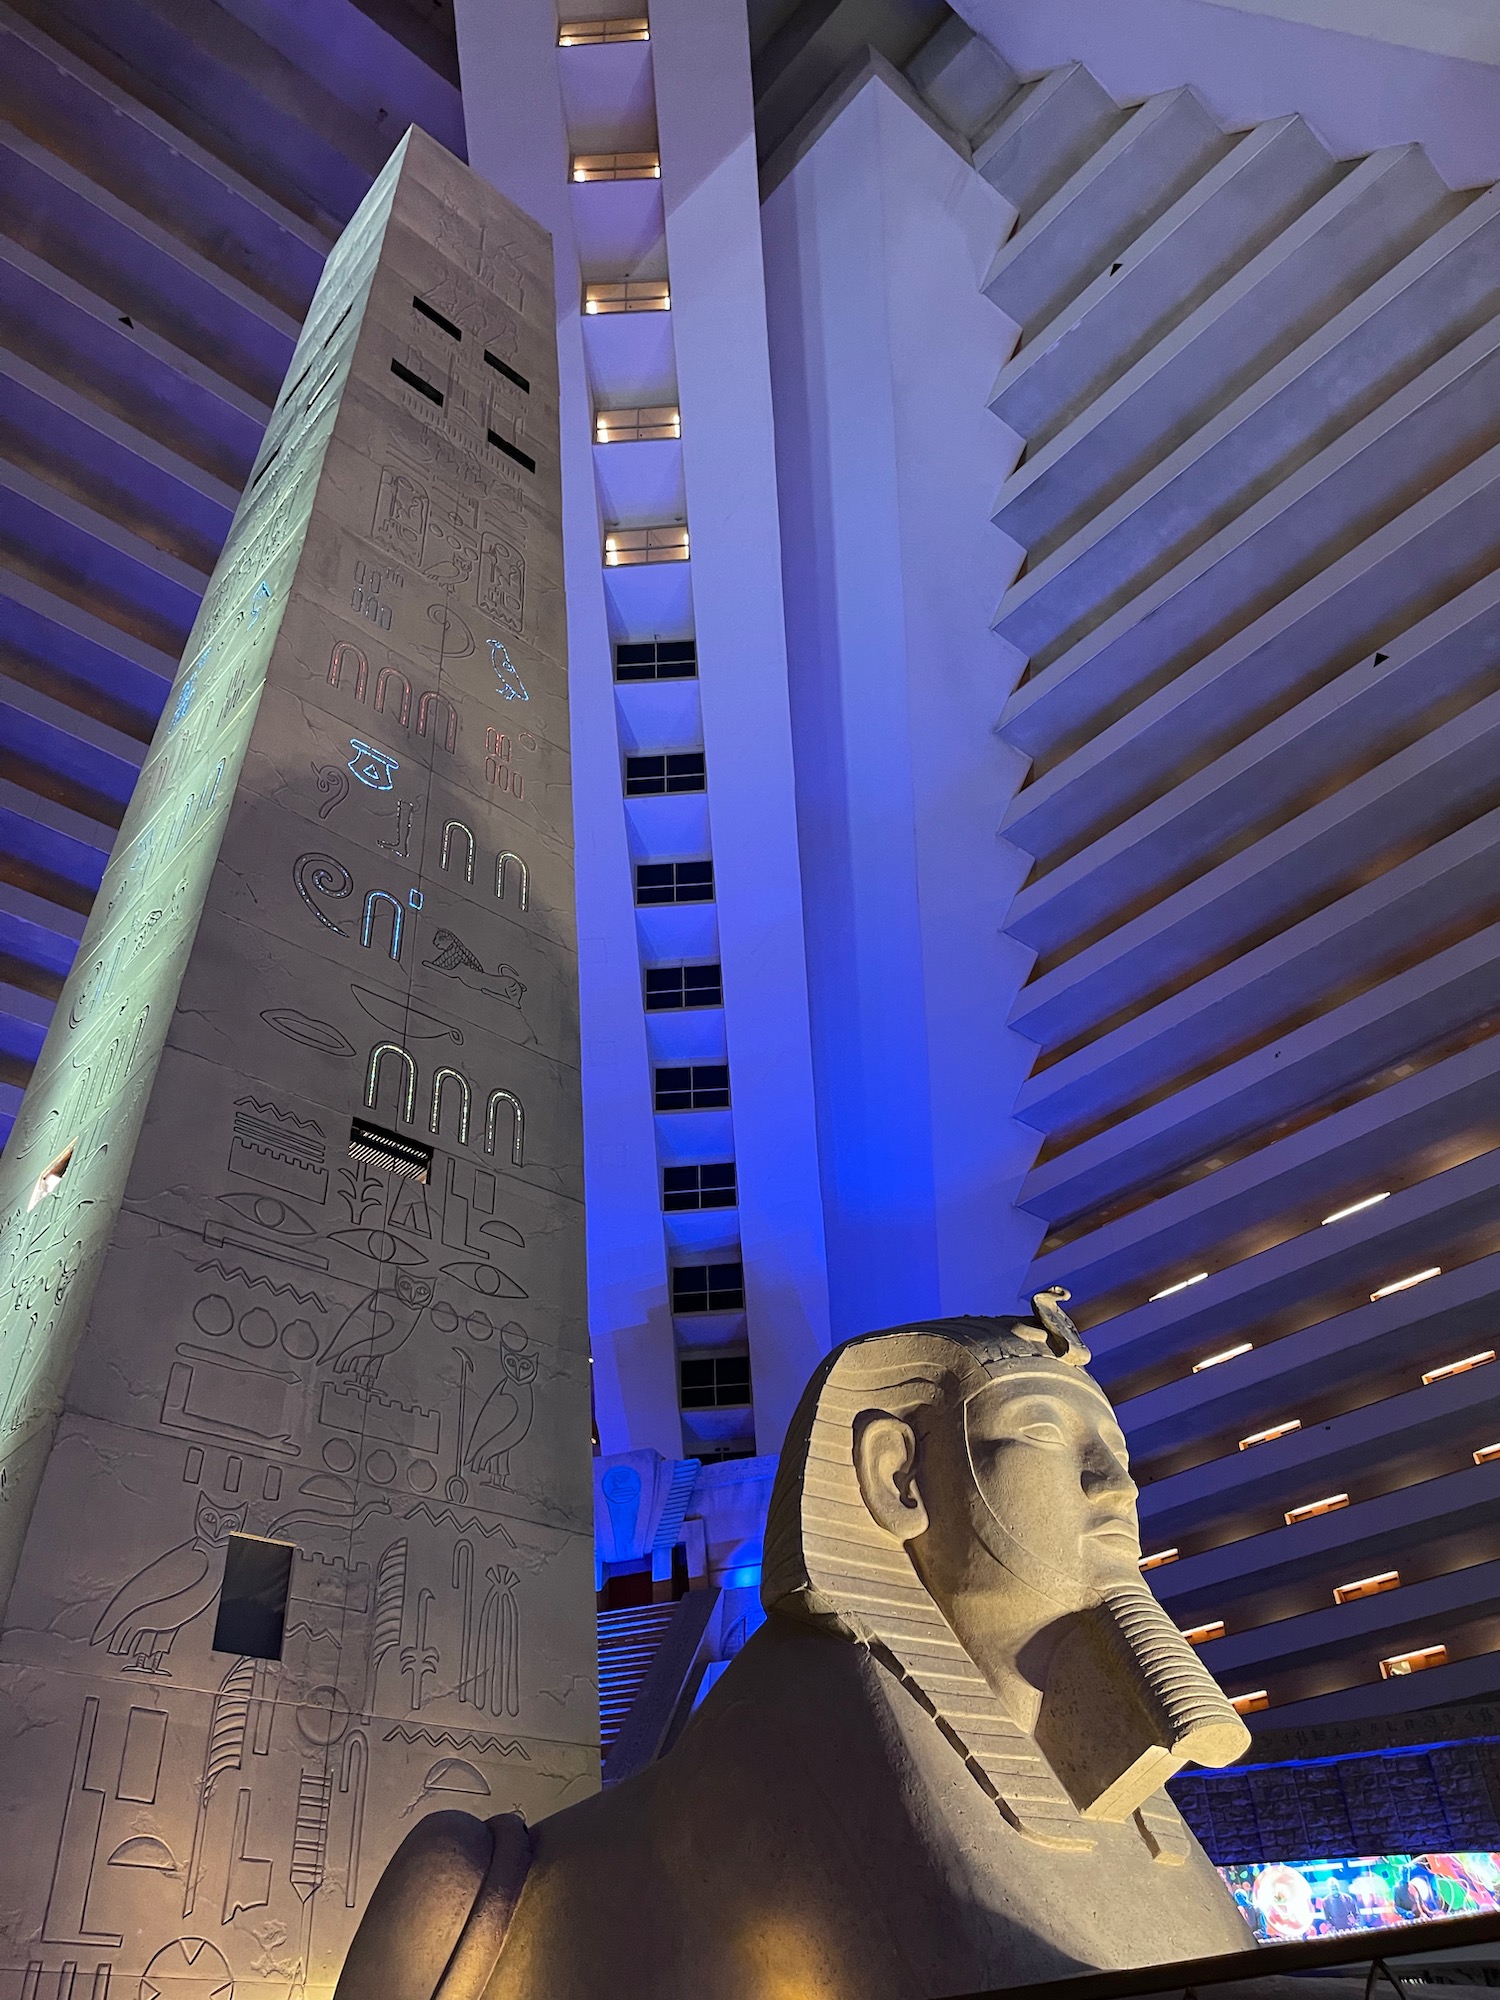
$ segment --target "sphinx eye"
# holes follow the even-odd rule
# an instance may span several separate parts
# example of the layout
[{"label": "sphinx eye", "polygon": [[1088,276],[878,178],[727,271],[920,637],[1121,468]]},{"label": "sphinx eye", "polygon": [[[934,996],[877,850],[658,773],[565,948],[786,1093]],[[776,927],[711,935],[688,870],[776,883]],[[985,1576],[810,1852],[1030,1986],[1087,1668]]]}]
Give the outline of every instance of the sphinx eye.
[{"label": "sphinx eye", "polygon": [[1066,1441],[1062,1428],[1055,1423],[1042,1420],[1024,1426],[1020,1434],[1026,1441],[1051,1446],[1062,1445]]}]

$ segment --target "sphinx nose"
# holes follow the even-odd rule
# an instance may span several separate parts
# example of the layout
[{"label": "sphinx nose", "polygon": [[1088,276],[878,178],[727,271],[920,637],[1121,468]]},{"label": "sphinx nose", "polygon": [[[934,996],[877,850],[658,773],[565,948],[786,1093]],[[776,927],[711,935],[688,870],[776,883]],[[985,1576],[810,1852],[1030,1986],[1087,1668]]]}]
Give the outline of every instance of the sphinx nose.
[{"label": "sphinx nose", "polygon": [[1090,1456],[1083,1469],[1082,1484],[1090,1499],[1115,1498],[1126,1505],[1134,1503],[1139,1490],[1126,1465],[1111,1452],[1101,1449]]}]

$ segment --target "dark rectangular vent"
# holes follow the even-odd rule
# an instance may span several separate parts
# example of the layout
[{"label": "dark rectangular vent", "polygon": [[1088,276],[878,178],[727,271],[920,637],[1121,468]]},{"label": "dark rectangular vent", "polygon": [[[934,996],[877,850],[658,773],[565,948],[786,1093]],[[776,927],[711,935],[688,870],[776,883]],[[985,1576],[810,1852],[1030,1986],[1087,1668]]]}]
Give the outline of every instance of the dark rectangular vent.
[{"label": "dark rectangular vent", "polygon": [[531,387],[529,380],[502,360],[486,349],[484,353],[484,361],[525,393],[529,394]]},{"label": "dark rectangular vent", "polygon": [[488,441],[507,456],[530,472],[536,472],[536,460],[493,430],[488,430]]},{"label": "dark rectangular vent", "polygon": [[380,1171],[428,1183],[433,1154],[433,1147],[418,1140],[386,1129],[360,1118],[355,1118],[351,1123],[349,1155]]},{"label": "dark rectangular vent", "polygon": [[228,1537],[223,1580],[212,1644],[213,1651],[258,1659],[281,1660],[284,1628],[295,1546],[287,1543],[250,1535],[232,1534]]},{"label": "dark rectangular vent", "polygon": [[394,358],[391,363],[391,370],[398,378],[429,400],[438,407],[442,407],[445,399],[443,393]]},{"label": "dark rectangular vent", "polygon": [[462,340],[462,329],[420,297],[414,295],[412,301],[413,308],[457,342]]}]

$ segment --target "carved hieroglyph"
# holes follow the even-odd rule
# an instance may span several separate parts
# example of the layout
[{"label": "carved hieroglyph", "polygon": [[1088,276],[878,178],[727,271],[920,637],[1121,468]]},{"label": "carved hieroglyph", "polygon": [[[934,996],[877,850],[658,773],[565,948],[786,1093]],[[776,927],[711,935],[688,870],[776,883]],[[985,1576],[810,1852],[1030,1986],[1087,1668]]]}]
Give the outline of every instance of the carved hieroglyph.
[{"label": "carved hieroglyph", "polygon": [[[12,1582],[0,1650],[0,1997],[327,1991],[373,1880],[414,1818],[444,1802],[537,1815],[594,1788],[597,1760],[577,1021],[551,264],[546,236],[422,134],[404,140],[333,253],[198,620],[0,1173],[0,1584]],[[212,1650],[226,1546],[240,1532],[296,1545],[282,1661]],[[435,1148],[425,1183],[350,1152],[356,1117]]]}]

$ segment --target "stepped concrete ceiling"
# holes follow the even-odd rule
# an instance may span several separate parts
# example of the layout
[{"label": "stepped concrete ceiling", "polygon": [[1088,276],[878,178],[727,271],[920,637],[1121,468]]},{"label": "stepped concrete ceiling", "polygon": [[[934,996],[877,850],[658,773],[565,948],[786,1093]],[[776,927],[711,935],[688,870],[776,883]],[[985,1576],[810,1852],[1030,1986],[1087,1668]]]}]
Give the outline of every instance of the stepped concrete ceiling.
[{"label": "stepped concrete ceiling", "polygon": [[[1122,105],[1076,61],[1019,86],[957,25],[911,72],[972,143],[974,164],[1018,209],[984,289],[1019,331],[990,403],[1021,445],[994,519],[1026,555],[994,621],[1016,676],[998,730],[1031,764],[1002,832],[1034,861],[1006,927],[1036,958],[1011,1020],[1038,1048],[1017,1112],[1042,1138],[1019,1198],[1047,1232],[1025,1287],[1068,1286],[1139,1463],[1144,1546],[1173,1553],[1151,1581],[1182,1626],[1228,1622],[1203,1655],[1233,1692],[1269,1689],[1275,1728],[1488,1695],[1496,1683],[1500,1473],[1500,1365],[1424,1376],[1493,1346],[1500,1271],[1500,235],[1500,187],[1454,192],[1415,144],[1339,159],[1297,114],[1227,131],[1188,87]],[[1380,1661],[1439,1636],[1449,1661],[1415,1681],[1382,1681]],[[1401,1581],[1338,1617],[1330,1593],[1376,1569]]]},{"label": "stepped concrete ceiling", "polygon": [[[374,20],[340,0],[317,9],[325,41],[351,53],[332,91],[305,13],[267,1],[236,14],[205,0],[36,0],[24,10],[0,5],[0,735],[0,1136],[8,1132],[178,659],[329,246],[415,115],[452,149],[463,144],[457,89]],[[408,40],[423,43],[422,19],[393,0],[414,21]]]}]

